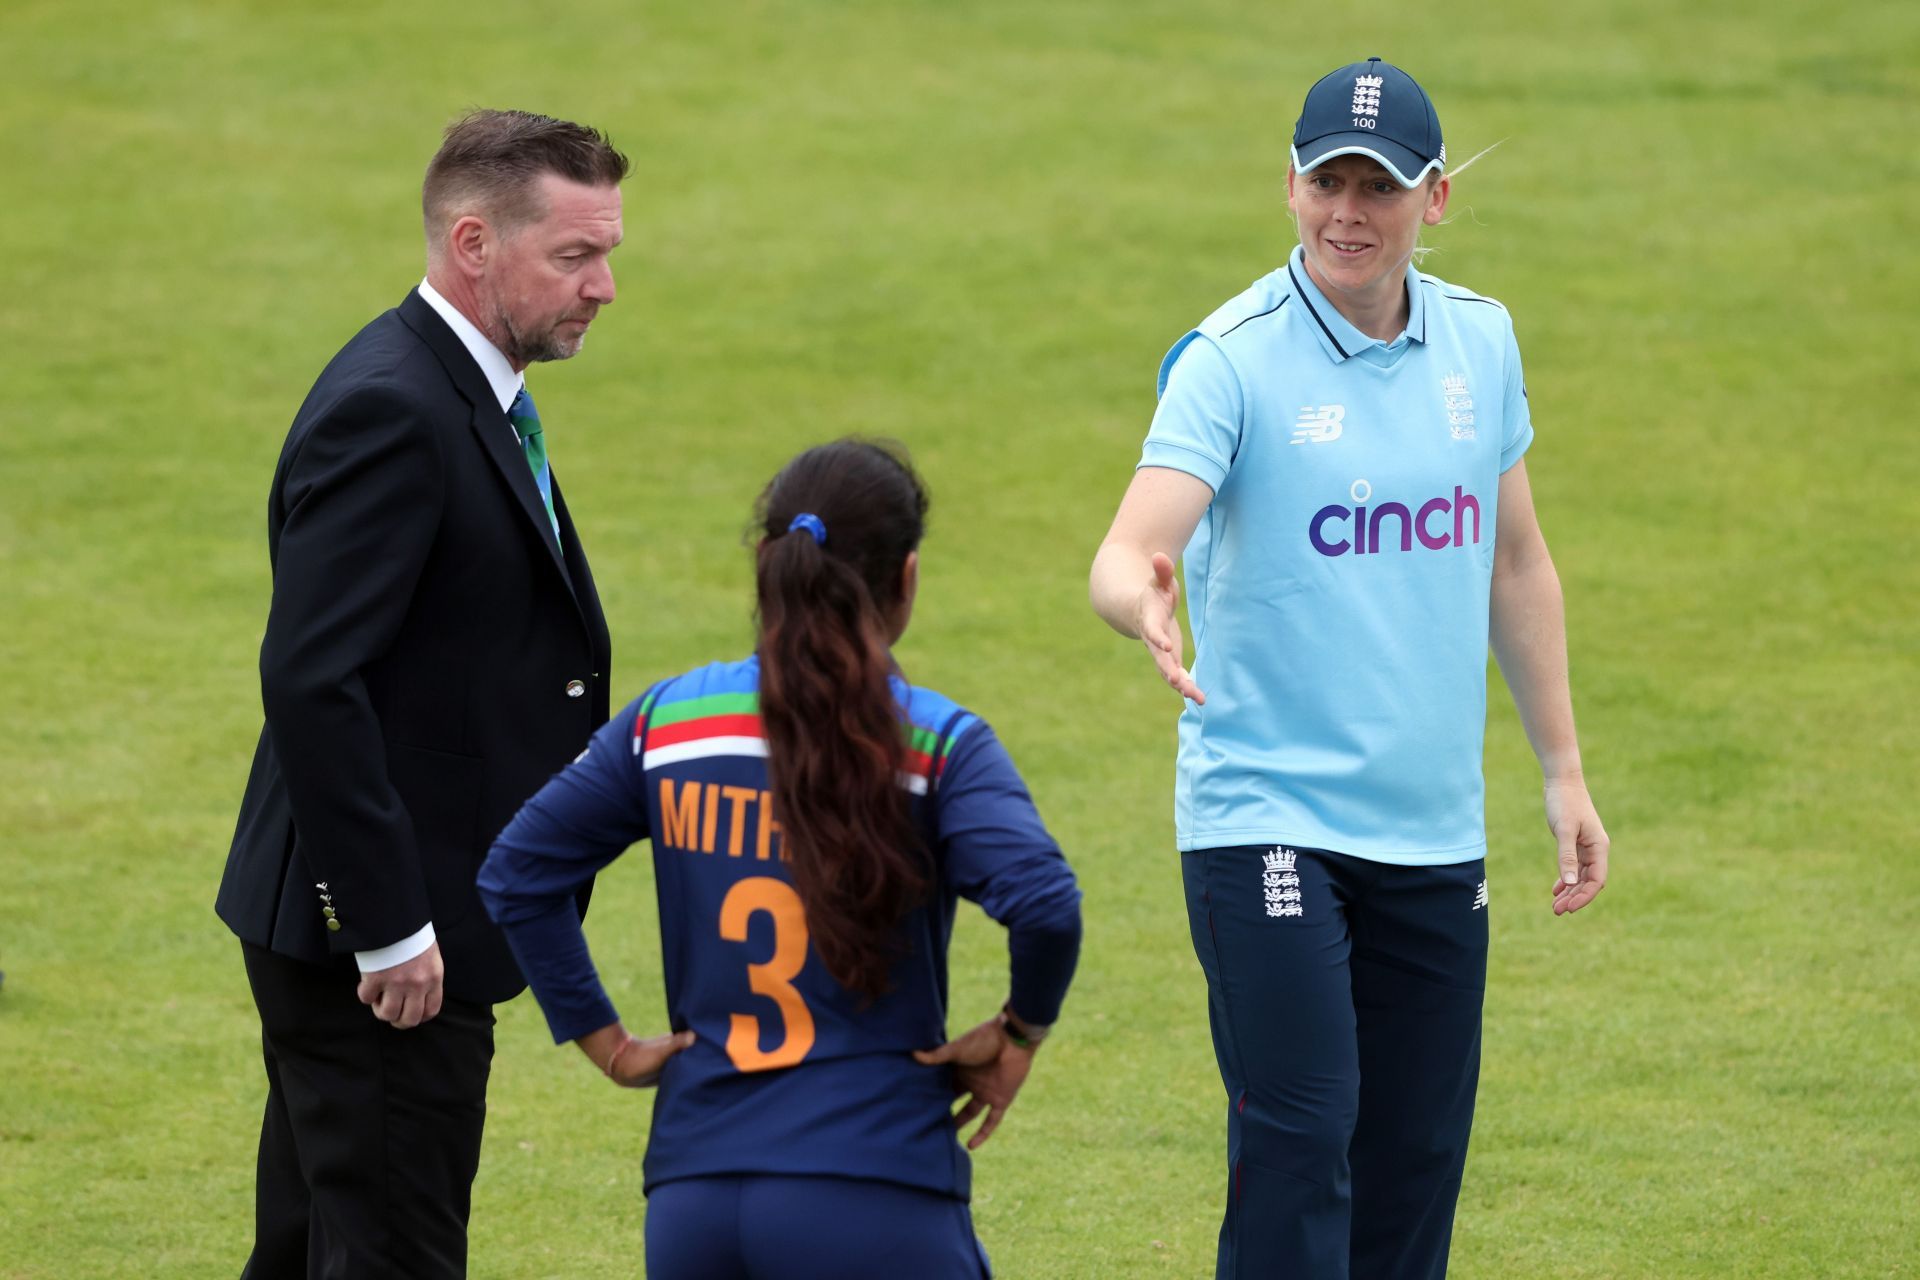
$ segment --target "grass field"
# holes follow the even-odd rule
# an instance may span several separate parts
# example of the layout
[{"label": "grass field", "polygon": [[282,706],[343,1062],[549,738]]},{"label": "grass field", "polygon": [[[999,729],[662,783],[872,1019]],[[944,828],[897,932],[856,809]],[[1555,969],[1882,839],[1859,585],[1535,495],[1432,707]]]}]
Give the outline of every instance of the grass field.
[{"label": "grass field", "polygon": [[[1592,911],[1555,921],[1535,768],[1496,677],[1486,751],[1495,943],[1480,1110],[1453,1251],[1463,1277],[1828,1277],[1920,1274],[1920,881],[1911,802],[1920,750],[1920,460],[1913,407],[1920,398],[1920,5],[1752,1],[1368,6],[1363,14],[1244,3],[783,3],[521,6],[8,1],[0,10],[0,157],[11,180],[0,232],[0,1278],[233,1276],[248,1245],[252,1146],[264,1083],[238,949],[210,910],[259,715],[254,659],[266,608],[265,490],[287,421],[325,357],[420,276],[416,184],[442,124],[468,104],[525,106],[604,125],[632,156],[619,296],[578,361],[533,371],[553,453],[594,560],[616,642],[616,694],[748,643],[748,567],[738,537],[752,493],[791,451],[850,430],[905,439],[936,490],[919,616],[899,652],[909,672],[995,721],[1084,882],[1088,929],[1080,980],[1026,1094],[977,1164],[979,1231],[1006,1277],[1209,1275],[1222,1181],[1222,1106],[1171,848],[1172,697],[1084,605],[1084,570],[1137,456],[1164,347],[1292,246],[1281,200],[1286,138],[1306,84],[1329,66],[1377,52],[1412,69],[1435,95],[1455,157],[1505,142],[1463,178],[1427,269],[1508,302],[1517,319],[1539,434],[1528,469],[1567,592],[1576,696],[1589,775],[1614,841],[1614,883]],[[551,1045],[528,1000],[502,1009],[486,1151],[474,1198],[473,1274],[507,1278],[638,1274],[647,1108]],[[625,1014],[646,1026],[661,1010],[646,859],[629,857],[605,876],[588,929]],[[956,1020],[984,1017],[1005,991],[1000,937],[975,914],[955,947]]]}]

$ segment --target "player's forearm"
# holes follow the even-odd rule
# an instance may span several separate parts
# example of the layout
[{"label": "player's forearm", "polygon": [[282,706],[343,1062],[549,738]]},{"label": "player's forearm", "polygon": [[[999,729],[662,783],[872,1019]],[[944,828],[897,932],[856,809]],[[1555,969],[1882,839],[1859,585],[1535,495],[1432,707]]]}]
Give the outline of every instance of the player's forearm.
[{"label": "player's forearm", "polygon": [[1078,890],[1069,882],[1063,889],[1047,895],[1044,902],[1036,902],[1009,931],[1009,1003],[1024,1021],[1044,1026],[1055,1022],[1076,968],[1082,934]]},{"label": "player's forearm", "polygon": [[1092,566],[1089,582],[1089,599],[1095,612],[1117,632],[1130,638],[1139,638],[1139,598],[1153,577],[1151,555],[1145,549],[1109,539],[1099,548]]},{"label": "player's forearm", "polygon": [[1529,740],[1547,779],[1580,777],[1582,768],[1571,702],[1562,590],[1551,560],[1544,552],[1525,564],[1495,575],[1492,586],[1490,640],[1502,674],[1512,694]]},{"label": "player's forearm", "polygon": [[617,1018],[611,1022],[574,1038],[574,1042],[589,1059],[604,1073],[614,1055],[630,1038],[630,1034]]},{"label": "player's forearm", "polygon": [[500,921],[502,930],[548,1024],[556,1045],[618,1022],[618,1014],[597,974],[574,905],[570,901],[545,914]]}]

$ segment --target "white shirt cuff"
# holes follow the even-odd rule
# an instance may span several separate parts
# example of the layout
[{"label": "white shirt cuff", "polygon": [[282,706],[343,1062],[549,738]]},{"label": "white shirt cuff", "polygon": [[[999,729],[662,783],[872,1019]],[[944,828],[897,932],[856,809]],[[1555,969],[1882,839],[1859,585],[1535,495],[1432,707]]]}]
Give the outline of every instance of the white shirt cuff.
[{"label": "white shirt cuff", "polygon": [[436,935],[430,921],[413,935],[382,948],[354,953],[359,970],[363,974],[372,973],[399,965],[419,956],[435,943]]}]

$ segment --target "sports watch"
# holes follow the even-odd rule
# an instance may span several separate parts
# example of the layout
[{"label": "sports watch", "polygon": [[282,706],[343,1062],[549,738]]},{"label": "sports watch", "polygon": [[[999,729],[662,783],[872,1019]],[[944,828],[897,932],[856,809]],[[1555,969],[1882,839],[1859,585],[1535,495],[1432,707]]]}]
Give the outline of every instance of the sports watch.
[{"label": "sports watch", "polygon": [[1024,1049],[1036,1050],[1049,1034],[1052,1027],[1031,1024],[1019,1018],[1013,1011],[1010,1002],[1003,1006],[999,1019],[1004,1033],[1013,1044]]}]

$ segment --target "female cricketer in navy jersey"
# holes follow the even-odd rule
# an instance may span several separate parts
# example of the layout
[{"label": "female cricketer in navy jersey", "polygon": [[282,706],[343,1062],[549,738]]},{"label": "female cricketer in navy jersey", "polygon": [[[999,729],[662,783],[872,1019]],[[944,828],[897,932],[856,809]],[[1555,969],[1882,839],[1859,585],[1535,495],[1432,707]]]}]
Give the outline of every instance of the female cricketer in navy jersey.
[{"label": "female cricketer in navy jersey", "polygon": [[[572,1040],[616,1082],[659,1085],[645,1167],[647,1272],[655,1279],[977,1277],[988,1273],[967,1212],[971,1164],[954,1131],[984,1115],[967,1148],[987,1140],[1018,1092],[1069,985],[1080,942],[1079,890],[1008,755],[986,723],[937,693],[907,684],[889,653],[912,612],[927,497],[902,458],[875,443],[845,440],[803,452],[774,478],[757,505],[758,646],[750,658],[702,667],[656,684],[595,735],[585,753],[530,800],[493,846],[478,879],[486,908],[503,927],[558,1042]],[[651,840],[671,1035],[636,1040],[622,1025],[591,965],[572,895],[636,840]],[[977,902],[1009,931],[1010,995],[1001,1013],[946,1044],[948,942],[959,897]]]},{"label": "female cricketer in navy jersey", "polygon": [[[1184,696],[1174,810],[1192,938],[1207,978],[1213,1042],[1228,1095],[1229,1196],[1220,1236],[1220,1277],[1411,1278],[1443,1275],[1477,1086],[1488,927],[1482,768],[1486,654],[1490,641],[1544,771],[1546,814],[1561,856],[1551,906],[1557,915],[1584,908],[1605,885],[1609,843],[1584,783],[1569,694],[1561,590],[1534,513],[1523,456],[1534,435],[1513,329],[1504,307],[1411,267],[1419,227],[1441,221],[1451,187],[1437,113],[1407,73],[1373,58],[1330,73],[1311,88],[1296,128],[1286,191],[1301,243],[1288,260],[1176,342],[1160,368],[1161,398],[1138,469],[1090,574],[1093,606],[1114,629],[1142,640],[1164,679]],[[1184,553],[1195,666],[1184,669],[1172,558]]]}]

